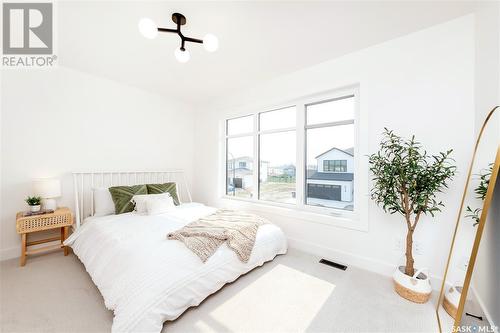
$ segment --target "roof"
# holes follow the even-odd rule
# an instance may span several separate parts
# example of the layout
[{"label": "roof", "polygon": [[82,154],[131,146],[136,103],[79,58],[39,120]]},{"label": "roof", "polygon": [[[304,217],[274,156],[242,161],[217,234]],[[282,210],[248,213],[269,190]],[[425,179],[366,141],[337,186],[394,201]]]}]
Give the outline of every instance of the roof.
[{"label": "roof", "polygon": [[308,179],[320,180],[341,181],[353,181],[353,173],[343,173],[321,172],[317,172],[313,170],[309,170],[313,172],[308,172]]},{"label": "roof", "polygon": [[315,159],[316,159],[329,152],[333,150],[337,150],[351,156],[353,156],[353,148],[349,148],[344,150],[334,147],[322,153],[315,157]]}]

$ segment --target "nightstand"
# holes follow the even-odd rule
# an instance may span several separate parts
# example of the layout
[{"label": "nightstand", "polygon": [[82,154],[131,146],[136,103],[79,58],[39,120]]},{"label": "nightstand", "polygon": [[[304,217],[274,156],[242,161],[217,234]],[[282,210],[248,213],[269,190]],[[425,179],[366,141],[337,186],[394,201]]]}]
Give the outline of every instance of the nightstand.
[{"label": "nightstand", "polygon": [[[70,209],[65,207],[57,208],[53,213],[29,216],[24,216],[25,211],[17,213],[16,218],[16,230],[21,236],[22,245],[21,249],[20,266],[24,266],[26,262],[26,256],[42,252],[43,251],[61,248],[64,248],[64,256],[68,255],[68,248],[62,245],[64,241],[68,236],[69,228],[73,223],[73,218]],[[60,229],[60,236],[28,242],[28,233],[37,232],[52,229]],[[46,246],[32,250],[26,250],[30,246],[36,245],[55,241],[60,241],[60,244]]]}]

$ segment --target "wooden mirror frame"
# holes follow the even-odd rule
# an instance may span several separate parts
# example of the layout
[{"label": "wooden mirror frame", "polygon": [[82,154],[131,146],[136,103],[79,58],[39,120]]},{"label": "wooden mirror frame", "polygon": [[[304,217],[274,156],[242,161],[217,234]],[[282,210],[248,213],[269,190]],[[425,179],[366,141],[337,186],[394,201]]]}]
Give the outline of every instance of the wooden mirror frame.
[{"label": "wooden mirror frame", "polygon": [[[456,316],[454,320],[452,331],[455,331],[455,328],[460,326],[460,324],[464,309],[478,251],[482,235],[494,192],[496,182],[500,167],[500,145],[498,145],[494,164],[490,178],[485,199],[473,245],[465,277],[464,283]],[[444,275],[436,308],[436,314],[438,322],[439,330],[442,333],[442,329],[439,312],[443,299],[446,287],[446,280],[452,256],[458,229],[461,221],[463,208],[469,185],[476,155],[483,133],[491,117],[500,106],[495,106],[488,114],[481,128],[475,144],[471,161],[469,167],[465,186],[461,201],[453,236],[448,257]]]}]

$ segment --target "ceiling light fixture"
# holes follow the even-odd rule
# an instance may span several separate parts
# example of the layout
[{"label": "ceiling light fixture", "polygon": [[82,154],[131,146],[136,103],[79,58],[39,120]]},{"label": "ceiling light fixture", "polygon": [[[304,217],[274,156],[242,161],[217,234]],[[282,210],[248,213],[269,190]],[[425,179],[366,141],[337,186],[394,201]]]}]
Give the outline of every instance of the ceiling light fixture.
[{"label": "ceiling light fixture", "polygon": [[186,50],[185,45],[186,42],[190,42],[203,44],[204,48],[211,53],[218,49],[218,38],[212,34],[206,34],[203,40],[184,36],[181,31],[181,25],[186,25],[186,20],[185,16],[179,13],[174,13],[172,16],[172,21],[177,25],[176,29],[162,28],[157,27],[154,21],[148,18],[142,18],[139,22],[138,26],[139,30],[143,36],[149,39],[155,39],[159,32],[163,32],[176,33],[181,39],[181,46],[175,50],[174,54],[177,60],[182,63],[189,61],[190,57],[190,53]]}]

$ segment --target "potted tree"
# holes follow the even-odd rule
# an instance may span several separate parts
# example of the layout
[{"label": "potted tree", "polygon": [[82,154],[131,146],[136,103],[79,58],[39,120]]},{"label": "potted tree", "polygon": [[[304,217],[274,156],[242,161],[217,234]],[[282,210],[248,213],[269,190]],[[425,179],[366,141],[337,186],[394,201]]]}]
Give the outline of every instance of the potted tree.
[{"label": "potted tree", "polygon": [[370,196],[384,211],[393,214],[397,213],[402,215],[407,226],[406,245],[406,265],[397,267],[393,277],[396,292],[406,299],[419,303],[424,303],[428,301],[432,290],[430,285],[428,272],[414,268],[413,247],[413,236],[422,214],[430,214],[433,218],[435,213],[440,211],[444,204],[436,199],[436,195],[447,187],[447,182],[454,176],[456,169],[450,156],[452,149],[437,155],[428,155],[413,135],[411,139],[404,139],[385,128],[379,151],[369,157],[370,170],[373,174],[373,186]]},{"label": "potted tree", "polygon": [[32,212],[36,212],[40,211],[41,204],[40,206],[41,201],[41,197],[37,196],[28,196],[25,200],[25,202],[29,205],[31,213]]},{"label": "potted tree", "polygon": [[[446,291],[443,302],[443,306],[446,311],[451,317],[455,319],[457,314],[463,286],[456,283]],[[490,179],[493,169],[494,164],[490,162],[488,169],[482,171],[476,176],[479,176],[479,183],[474,190],[475,195],[476,194],[475,198],[480,200],[481,204],[485,199]],[[482,208],[473,209],[469,206],[467,206],[466,211],[467,215],[464,217],[472,219],[472,226],[475,227],[479,224]]]}]

